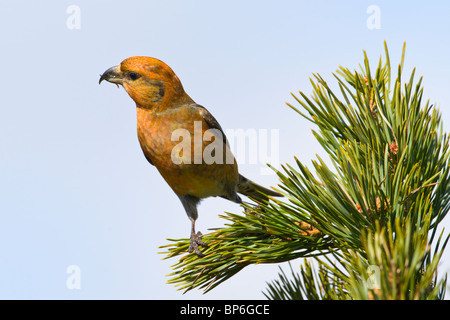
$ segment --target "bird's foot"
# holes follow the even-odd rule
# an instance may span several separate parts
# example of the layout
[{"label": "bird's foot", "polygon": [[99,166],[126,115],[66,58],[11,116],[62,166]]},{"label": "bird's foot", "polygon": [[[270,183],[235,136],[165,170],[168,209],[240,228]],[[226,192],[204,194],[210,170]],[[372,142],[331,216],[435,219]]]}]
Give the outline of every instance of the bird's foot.
[{"label": "bird's foot", "polygon": [[206,242],[201,241],[202,234],[201,232],[197,232],[197,234],[193,233],[191,234],[190,239],[190,245],[188,251],[190,253],[192,253],[194,251],[199,257],[203,257],[205,256],[199,249],[199,245],[205,247],[209,246],[205,243]]}]

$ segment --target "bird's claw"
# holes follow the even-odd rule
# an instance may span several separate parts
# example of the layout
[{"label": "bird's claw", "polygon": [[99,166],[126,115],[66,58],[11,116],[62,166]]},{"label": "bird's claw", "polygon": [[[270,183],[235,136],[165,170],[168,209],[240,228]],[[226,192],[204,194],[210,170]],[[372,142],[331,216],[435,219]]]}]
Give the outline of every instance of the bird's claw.
[{"label": "bird's claw", "polygon": [[206,242],[201,241],[202,234],[201,232],[197,232],[197,234],[193,233],[191,234],[190,241],[190,245],[188,249],[188,252],[191,253],[194,251],[199,257],[203,257],[205,256],[199,249],[199,245],[205,247],[209,246],[205,243]]}]

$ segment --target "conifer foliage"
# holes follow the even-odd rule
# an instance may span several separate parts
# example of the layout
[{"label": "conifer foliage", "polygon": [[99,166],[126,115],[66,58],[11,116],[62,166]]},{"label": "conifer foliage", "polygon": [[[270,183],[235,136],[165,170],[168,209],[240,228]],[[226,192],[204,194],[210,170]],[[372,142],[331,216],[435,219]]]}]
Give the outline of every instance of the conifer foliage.
[{"label": "conifer foliage", "polygon": [[[186,254],[190,239],[171,240],[170,244],[164,246],[166,258],[182,256],[174,266],[169,281],[185,292],[196,287],[207,292],[251,264],[290,262],[291,268],[289,276],[281,269],[278,279],[269,282],[264,295],[270,299],[444,299],[447,275],[438,273],[438,266],[449,237],[440,224],[450,207],[449,137],[443,130],[440,112],[428,102],[422,101],[423,91],[422,78],[415,82],[415,68],[404,83],[403,69],[405,45],[398,68],[391,68],[388,50],[385,43],[385,62],[381,57],[375,70],[371,70],[367,56],[364,51],[364,62],[357,71],[339,67],[334,77],[337,88],[334,93],[321,75],[315,75],[311,81],[313,92],[310,98],[302,92],[293,95],[296,103],[288,105],[315,126],[314,136],[329,156],[329,165],[319,157],[308,167],[295,158],[293,164],[286,164],[277,172],[279,179],[278,191],[286,196],[255,205],[247,204],[243,214],[226,213],[223,217],[226,221],[225,226],[214,230],[203,237],[209,246],[204,252],[207,256],[199,258],[194,254]],[[292,266],[296,258],[304,258],[297,273]]]}]

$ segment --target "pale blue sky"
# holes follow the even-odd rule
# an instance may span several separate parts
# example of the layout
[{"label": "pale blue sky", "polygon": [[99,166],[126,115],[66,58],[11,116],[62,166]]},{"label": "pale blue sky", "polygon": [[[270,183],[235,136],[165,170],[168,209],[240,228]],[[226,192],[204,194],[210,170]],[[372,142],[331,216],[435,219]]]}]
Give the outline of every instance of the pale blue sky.
[{"label": "pale blue sky", "polygon": [[[137,142],[134,104],[125,92],[110,84],[98,85],[99,74],[129,56],[146,55],[161,59],[173,67],[192,99],[208,108],[224,127],[230,129],[277,129],[280,135],[280,162],[292,162],[294,154],[306,164],[323,152],[311,133],[311,125],[287,107],[284,102],[293,102],[289,92],[311,92],[309,78],[313,72],[332,80],[331,74],[340,65],[356,69],[363,58],[362,51],[366,50],[374,65],[383,51],[383,39],[388,42],[392,63],[398,63],[403,42],[407,43],[405,69],[417,67],[416,74],[424,76],[425,96],[440,107],[446,131],[450,131],[449,87],[450,5],[444,1],[298,1],[20,1],[4,0],[0,4],[1,71],[0,124],[0,298],[107,299],[259,299],[266,282],[275,278],[279,268],[270,265],[249,267],[205,296],[198,290],[183,296],[165,281],[173,260],[162,261],[157,247],[167,243],[166,238],[188,237],[189,222],[179,201],[154,168],[147,163]],[[198,229],[204,232],[223,223],[218,216],[224,211],[239,212],[239,207],[222,199],[207,199],[199,207]],[[261,165],[242,164],[240,172],[263,185],[275,185],[276,176],[260,175]],[[66,267],[77,264],[81,271],[81,290],[66,289]],[[381,29],[369,30],[366,25],[370,4],[380,7]],[[71,4],[80,7],[80,29],[67,29],[67,10]],[[443,268],[449,269],[449,253],[444,256]]]}]

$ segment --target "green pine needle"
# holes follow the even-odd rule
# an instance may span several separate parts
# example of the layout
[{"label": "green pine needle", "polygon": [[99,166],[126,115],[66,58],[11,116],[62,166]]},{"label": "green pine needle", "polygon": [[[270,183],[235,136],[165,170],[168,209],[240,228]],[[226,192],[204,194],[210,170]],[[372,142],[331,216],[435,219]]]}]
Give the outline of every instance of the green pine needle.
[{"label": "green pine needle", "polygon": [[[268,284],[267,298],[274,299],[443,299],[446,276],[437,279],[437,266],[450,236],[438,228],[450,208],[449,137],[443,131],[440,112],[428,102],[423,103],[422,77],[415,83],[415,68],[404,84],[402,78],[405,53],[404,44],[400,65],[392,71],[388,50],[385,43],[386,63],[380,58],[376,70],[371,70],[366,53],[359,72],[341,67],[333,75],[339,88],[338,93],[333,92],[322,76],[316,75],[311,79],[313,93],[310,98],[302,92],[293,96],[299,106],[287,105],[315,125],[314,136],[327,153],[331,164],[317,157],[309,168],[294,157],[294,164],[285,164],[277,174],[279,178],[279,191],[286,197],[255,206],[248,204],[243,214],[227,213],[221,216],[226,222],[225,227],[214,230],[202,238],[209,246],[204,250],[205,258],[187,253],[190,239],[177,239],[164,246],[166,258],[180,257],[173,267],[169,282],[185,291],[198,288],[208,292],[249,265],[261,263],[279,263],[305,257],[299,274],[291,270],[291,280],[282,269],[278,280]],[[376,276],[377,288],[367,279]],[[391,77],[397,71],[396,79]],[[314,267],[310,259],[318,266]]]}]

